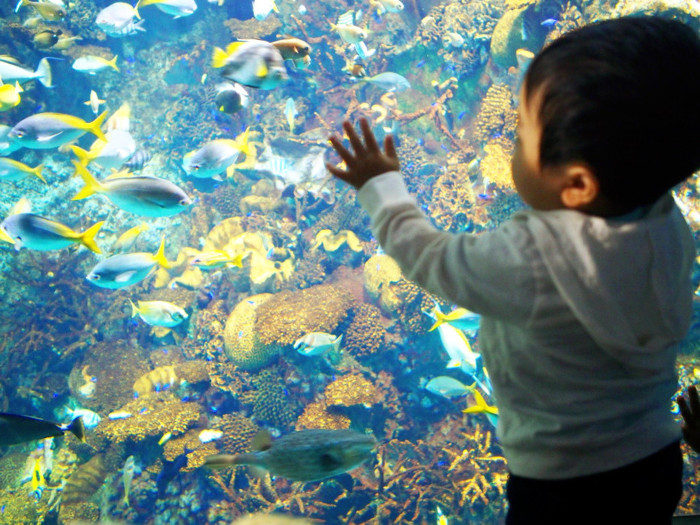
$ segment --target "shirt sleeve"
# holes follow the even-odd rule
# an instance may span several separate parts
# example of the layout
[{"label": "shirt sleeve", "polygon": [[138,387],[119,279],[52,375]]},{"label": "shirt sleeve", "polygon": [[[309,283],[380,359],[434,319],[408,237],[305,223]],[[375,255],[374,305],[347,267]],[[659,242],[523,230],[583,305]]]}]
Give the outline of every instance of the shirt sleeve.
[{"label": "shirt sleeve", "polygon": [[388,172],[367,181],[358,192],[358,200],[370,215],[373,233],[386,253],[396,260],[407,278],[416,282],[428,291],[454,303],[480,314],[513,321],[527,321],[532,312],[536,294],[535,263],[535,248],[530,233],[521,221],[509,221],[497,229],[476,235],[464,233],[454,234],[436,229],[417,206],[415,200],[409,193],[399,172]]}]

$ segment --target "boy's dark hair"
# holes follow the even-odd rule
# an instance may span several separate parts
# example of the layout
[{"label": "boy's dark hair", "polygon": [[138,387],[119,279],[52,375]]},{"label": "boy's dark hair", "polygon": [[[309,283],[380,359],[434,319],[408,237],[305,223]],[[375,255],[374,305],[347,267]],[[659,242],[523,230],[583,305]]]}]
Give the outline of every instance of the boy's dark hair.
[{"label": "boy's dark hair", "polygon": [[601,193],[624,211],[651,203],[700,168],[700,38],[691,28],[678,21],[654,17],[628,17],[592,24],[573,31],[556,40],[542,50],[531,63],[524,80],[525,100],[529,103],[536,91],[542,90],[542,103],[539,114],[542,131],[540,150],[540,166],[553,166],[573,161],[584,162],[592,168],[599,180]]}]

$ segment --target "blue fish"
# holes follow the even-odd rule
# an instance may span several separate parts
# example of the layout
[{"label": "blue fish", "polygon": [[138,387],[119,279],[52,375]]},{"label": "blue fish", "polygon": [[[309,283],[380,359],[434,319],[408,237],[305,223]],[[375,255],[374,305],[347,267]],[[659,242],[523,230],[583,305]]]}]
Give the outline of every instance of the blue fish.
[{"label": "blue fish", "polygon": [[541,26],[550,28],[554,26],[557,22],[557,20],[553,18],[549,18],[544,20],[540,23]]}]

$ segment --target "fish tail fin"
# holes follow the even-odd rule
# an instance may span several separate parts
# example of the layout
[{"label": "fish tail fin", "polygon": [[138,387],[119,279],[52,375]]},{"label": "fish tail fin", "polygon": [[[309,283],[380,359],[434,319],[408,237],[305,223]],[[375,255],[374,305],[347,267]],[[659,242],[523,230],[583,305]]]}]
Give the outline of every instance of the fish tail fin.
[{"label": "fish tail fin", "polygon": [[434,314],[436,319],[434,323],[428,331],[432,331],[436,329],[441,325],[446,322],[446,316],[442,312],[437,309],[435,309]]},{"label": "fish tail fin", "polygon": [[17,80],[15,83],[15,90],[19,93],[25,92],[24,91],[23,89]]},{"label": "fish tail fin", "polygon": [[229,264],[232,266],[235,266],[239,268],[242,268],[243,264],[242,265],[243,255],[242,253],[237,255],[232,259],[231,260]]},{"label": "fish tail fin", "polygon": [[102,252],[95,240],[95,237],[100,230],[103,225],[105,221],[100,221],[95,224],[82,233],[79,238],[81,243],[86,247],[97,254],[101,254]]},{"label": "fish tail fin", "polygon": [[49,62],[46,58],[42,58],[39,63],[35,72],[39,81],[43,85],[48,88],[53,87],[52,82],[52,74]]},{"label": "fish tail fin", "polygon": [[165,255],[165,237],[162,237],[160,245],[157,251],[154,255],[155,262],[160,266],[166,269],[171,268],[172,264],[168,261]]},{"label": "fish tail fin", "polygon": [[273,0],[272,3],[272,8],[275,13],[279,13],[279,10],[276,4],[275,0]]},{"label": "fish tail fin", "polygon": [[72,433],[82,442],[86,443],[86,436],[85,438],[86,431],[82,416],[77,416],[79,417],[74,418],[68,426],[63,429]]},{"label": "fish tail fin", "polygon": [[134,8],[137,9],[141,7],[159,3],[160,0],[139,0]]},{"label": "fish tail fin", "polygon": [[112,60],[107,61],[107,66],[108,64],[110,68],[111,66],[115,71],[119,72],[120,71],[117,65],[116,64],[118,57],[118,55],[115,55]]},{"label": "fish tail fin", "polygon": [[86,130],[92,133],[100,139],[107,143],[108,141],[101,129],[101,127],[106,118],[108,112],[106,109],[102,114],[97,117],[93,122],[87,123]]},{"label": "fish tail fin", "polygon": [[21,7],[29,5],[29,0],[19,0],[15,8],[15,12],[18,12]]},{"label": "fish tail fin", "polygon": [[137,316],[139,314],[139,310],[138,308],[130,298],[128,299],[132,309],[132,312],[131,316],[132,318]]},{"label": "fish tail fin", "polygon": [[235,455],[231,454],[216,454],[205,457],[204,466],[213,469],[220,469],[228,467],[234,465],[238,464],[238,454]]},{"label": "fish tail fin", "polygon": [[71,145],[70,148],[71,150],[76,156],[81,165],[87,167],[92,160],[93,160],[90,155],[89,152],[80,147],[75,145]]},{"label": "fish tail fin", "polygon": [[87,168],[77,161],[73,160],[73,164],[76,170],[76,173],[81,176],[86,186],[80,190],[73,198],[72,200],[80,200],[88,197],[94,194],[103,191],[103,186],[87,169]]},{"label": "fish tail fin", "polygon": [[237,145],[240,152],[244,153],[247,157],[251,155],[251,146],[249,145],[249,141],[250,127],[248,127],[236,142],[238,143]]},{"label": "fish tail fin", "polygon": [[47,182],[45,178],[42,173],[43,167],[44,169],[44,164],[40,164],[34,168],[31,169],[31,173],[37,177],[41,180],[46,184]]},{"label": "fish tail fin", "polygon": [[133,8],[134,16],[135,14],[136,18],[141,19],[141,15],[139,14],[138,9],[139,8],[141,4],[140,0],[139,0]]},{"label": "fish tail fin", "polygon": [[228,55],[224,49],[215,46],[214,50],[211,64],[213,68],[221,68],[225,65]]},{"label": "fish tail fin", "polygon": [[334,340],[333,346],[335,351],[338,351],[341,345],[343,337],[343,334],[339,335],[335,341]]}]

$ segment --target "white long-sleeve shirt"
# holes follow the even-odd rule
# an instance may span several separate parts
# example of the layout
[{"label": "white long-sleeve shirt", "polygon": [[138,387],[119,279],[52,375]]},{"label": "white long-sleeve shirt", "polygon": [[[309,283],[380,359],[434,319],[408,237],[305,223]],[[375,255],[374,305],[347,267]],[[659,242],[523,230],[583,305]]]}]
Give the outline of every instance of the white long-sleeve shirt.
[{"label": "white long-sleeve shirt", "polygon": [[512,474],[539,479],[562,479],[606,471],[640,460],[680,438],[680,431],[670,411],[672,398],[678,386],[675,365],[677,346],[690,326],[693,293],[690,276],[695,250],[692,233],[670,195],[663,196],[638,220],[606,219],[569,210],[519,212],[495,230],[476,235],[443,233],[432,226],[409,194],[399,172],[389,172],[369,180],[358,192],[358,200],[370,215],[373,232],[386,253],[395,259],[407,277],[434,294],[482,315],[479,337],[484,364],[488,371],[499,410],[497,433]]}]

